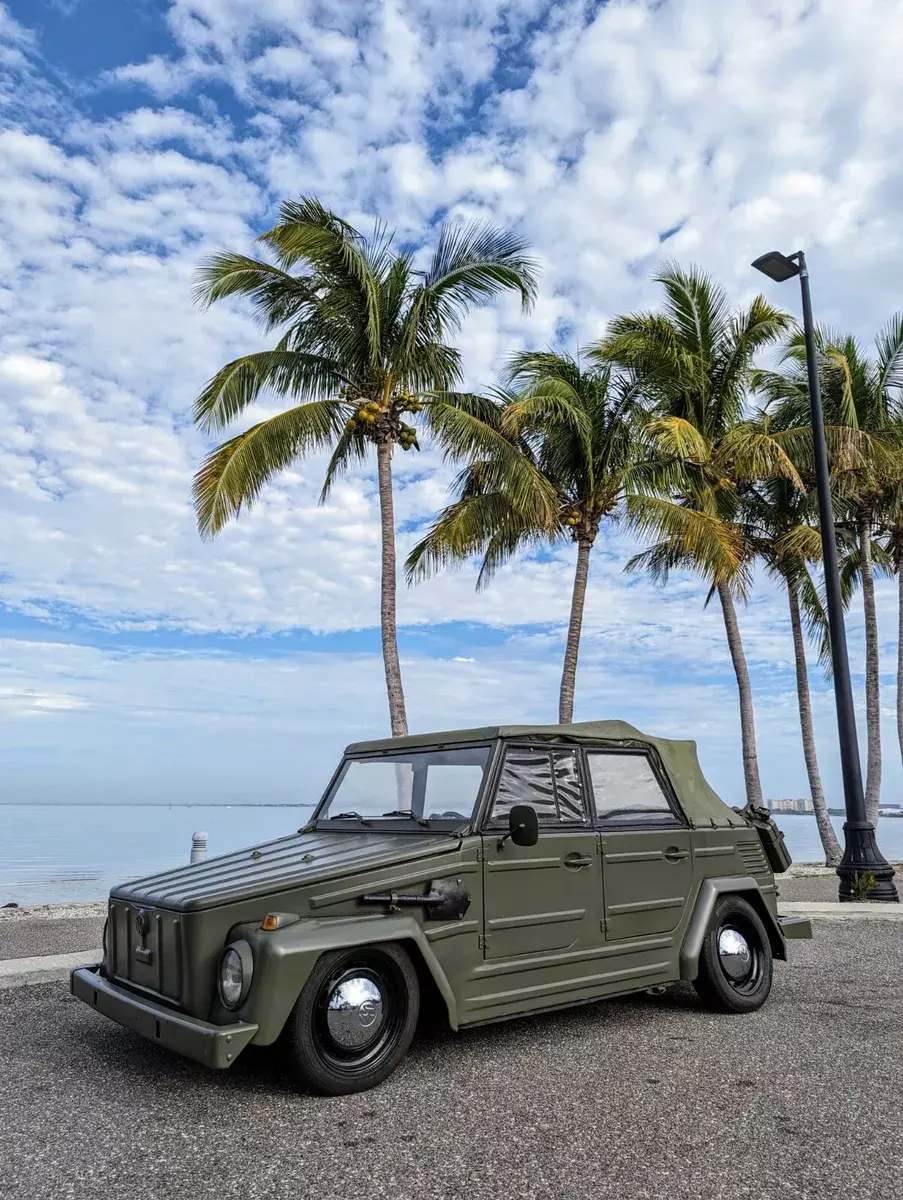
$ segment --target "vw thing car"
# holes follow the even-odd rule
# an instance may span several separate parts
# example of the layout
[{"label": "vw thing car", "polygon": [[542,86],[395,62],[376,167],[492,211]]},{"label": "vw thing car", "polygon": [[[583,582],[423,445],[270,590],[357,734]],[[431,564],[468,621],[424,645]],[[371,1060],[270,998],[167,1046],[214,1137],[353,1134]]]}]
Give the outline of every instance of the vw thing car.
[{"label": "vw thing car", "polygon": [[268,1045],[280,1038],[304,1085],[322,1093],[349,1093],[377,1085],[395,1069],[409,1048],[421,1009],[434,1008],[454,1029],[691,980],[707,1007],[736,1014],[756,1010],[769,996],[774,961],[787,958],[787,939],[812,936],[808,920],[777,916],[774,873],[790,865],[781,835],[765,810],[733,810],[719,799],[700,771],[694,743],[649,737],[622,721],[481,728],[350,744],[309,823],[294,835],[112,889],[101,964],[72,972],[71,992],[103,1015],[178,1053],[215,1068],[229,1067],[249,1044]]}]

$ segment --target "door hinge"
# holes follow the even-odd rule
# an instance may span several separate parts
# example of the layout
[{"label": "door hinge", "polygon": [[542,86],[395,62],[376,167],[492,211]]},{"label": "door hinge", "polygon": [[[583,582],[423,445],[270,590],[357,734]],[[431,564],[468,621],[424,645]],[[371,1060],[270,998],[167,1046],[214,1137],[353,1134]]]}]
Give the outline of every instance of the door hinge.
[{"label": "door hinge", "polygon": [[477,850],[477,862],[483,862],[483,849],[482,845],[478,845]]},{"label": "door hinge", "polygon": [[481,933],[478,936],[478,950],[486,950],[486,936]]}]

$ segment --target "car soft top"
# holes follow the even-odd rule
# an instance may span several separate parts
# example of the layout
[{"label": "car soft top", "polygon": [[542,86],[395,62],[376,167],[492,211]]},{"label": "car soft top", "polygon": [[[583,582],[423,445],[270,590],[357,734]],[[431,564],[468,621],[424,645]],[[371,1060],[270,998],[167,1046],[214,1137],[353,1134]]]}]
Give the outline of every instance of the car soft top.
[{"label": "car soft top", "polygon": [[358,756],[362,754],[421,749],[467,743],[501,740],[549,741],[567,743],[584,742],[627,749],[651,750],[658,758],[692,827],[738,827],[747,823],[741,815],[726,805],[707,782],[700,766],[695,741],[660,738],[646,734],[627,722],[616,720],[601,720],[558,725],[507,725],[443,731],[353,743],[347,746],[345,756]]}]

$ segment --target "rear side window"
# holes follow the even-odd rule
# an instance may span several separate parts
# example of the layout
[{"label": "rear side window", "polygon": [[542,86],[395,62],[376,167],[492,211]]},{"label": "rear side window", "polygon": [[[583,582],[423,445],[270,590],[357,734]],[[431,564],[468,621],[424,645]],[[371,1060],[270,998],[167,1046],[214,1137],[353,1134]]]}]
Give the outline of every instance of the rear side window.
[{"label": "rear side window", "polygon": [[647,822],[656,823],[677,818],[648,757],[641,753],[590,751],[586,755],[597,814],[602,821],[630,824]]},{"label": "rear side window", "polygon": [[529,804],[535,808],[540,824],[549,825],[586,823],[587,817],[579,780],[576,751],[572,750],[508,747],[490,816],[491,825],[507,824],[509,810],[516,804]]}]

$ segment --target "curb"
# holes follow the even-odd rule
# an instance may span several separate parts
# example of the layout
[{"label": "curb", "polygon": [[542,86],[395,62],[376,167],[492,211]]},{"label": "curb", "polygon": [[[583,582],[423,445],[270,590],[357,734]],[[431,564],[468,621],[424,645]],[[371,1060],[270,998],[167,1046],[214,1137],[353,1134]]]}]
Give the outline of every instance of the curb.
[{"label": "curb", "polygon": [[26,985],[68,980],[71,970],[76,967],[99,962],[104,954],[101,948],[68,954],[46,955],[27,958],[0,960],[0,991]]},{"label": "curb", "polygon": [[903,922],[903,905],[877,902],[865,903],[815,902],[779,902],[778,909],[780,915],[804,916],[819,920],[873,920],[895,922]]}]

